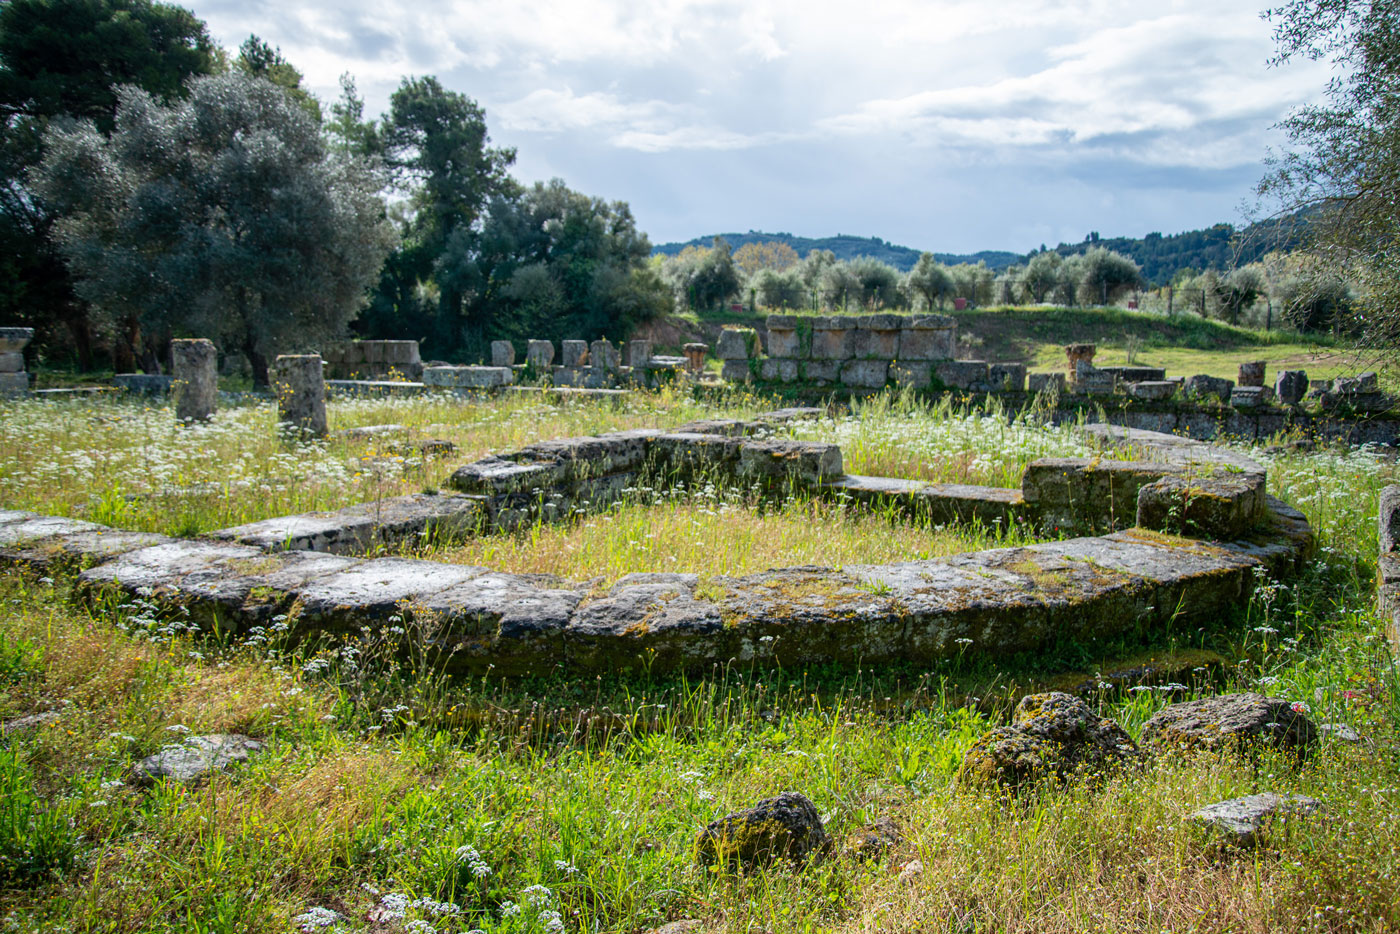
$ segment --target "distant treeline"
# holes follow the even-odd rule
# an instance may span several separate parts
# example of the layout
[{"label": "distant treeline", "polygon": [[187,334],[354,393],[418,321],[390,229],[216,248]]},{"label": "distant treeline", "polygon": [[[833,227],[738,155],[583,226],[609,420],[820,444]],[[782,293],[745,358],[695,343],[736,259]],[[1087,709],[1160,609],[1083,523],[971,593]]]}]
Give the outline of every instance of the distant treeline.
[{"label": "distant treeline", "polygon": [[[1142,238],[1103,238],[1093,231],[1082,242],[1041,248],[1026,254],[991,250],[968,254],[934,253],[936,261],[947,266],[984,262],[994,273],[1025,263],[1040,252],[1055,252],[1067,258],[1100,246],[1131,259],[1138,264],[1149,287],[1169,284],[1183,269],[1196,273],[1209,269],[1222,272],[1257,261],[1270,252],[1293,250],[1299,243],[1303,220],[1296,215],[1254,223],[1242,229],[1223,223],[1208,228],[1167,235],[1155,231]],[[781,242],[791,246],[801,257],[813,250],[830,250],[839,261],[865,257],[875,258],[906,273],[914,267],[923,251],[880,240],[846,235],[823,238],[799,237],[786,232],[770,233],[751,231],[744,233],[724,233],[656,246],[653,253],[674,256],[688,246],[708,247],[718,235],[736,250],[749,243]]]}]

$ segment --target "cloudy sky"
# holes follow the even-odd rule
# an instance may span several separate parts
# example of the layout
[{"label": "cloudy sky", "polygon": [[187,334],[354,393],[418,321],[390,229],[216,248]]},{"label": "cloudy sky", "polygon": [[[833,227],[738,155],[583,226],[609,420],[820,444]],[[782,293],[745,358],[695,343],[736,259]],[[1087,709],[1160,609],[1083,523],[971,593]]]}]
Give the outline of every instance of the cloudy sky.
[{"label": "cloudy sky", "polygon": [[403,76],[431,74],[483,105],[494,142],[518,148],[515,175],[525,182],[557,176],[584,193],[628,201],[655,243],[729,230],[780,230],[808,236],[854,234],[937,251],[1014,250],[1083,239],[1090,230],[1131,237],[1238,221],[1268,149],[1281,141],[1271,127],[1296,104],[1317,98],[1328,76],[1323,65],[1268,66],[1271,27],[1258,16],[1264,0],[1182,0],[1145,4],[1128,0],[742,0],[340,0],[197,0],[189,5],[222,44],[234,47],[251,32],[278,46],[324,101],[336,97],[339,74],[353,73],[372,113],[380,113]]}]

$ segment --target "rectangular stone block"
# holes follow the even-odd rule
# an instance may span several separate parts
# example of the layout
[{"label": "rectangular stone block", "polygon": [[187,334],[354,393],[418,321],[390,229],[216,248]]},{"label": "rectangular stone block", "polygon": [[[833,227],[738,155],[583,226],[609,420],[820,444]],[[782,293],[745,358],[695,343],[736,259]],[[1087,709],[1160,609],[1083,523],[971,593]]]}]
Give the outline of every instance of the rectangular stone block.
[{"label": "rectangular stone block", "polygon": [[1267,405],[1270,401],[1271,392],[1268,388],[1261,385],[1241,385],[1233,388],[1230,397],[1230,405],[1235,408],[1244,409],[1252,409]]},{"label": "rectangular stone block", "polygon": [[514,370],[509,367],[460,366],[424,367],[423,378],[424,385],[448,388],[493,388],[514,384]]},{"label": "rectangular stone block", "polygon": [[34,329],[26,327],[0,327],[0,353],[14,353],[21,352],[34,336]]},{"label": "rectangular stone block", "polygon": [[994,364],[989,367],[988,380],[993,391],[1002,392],[1025,392],[1026,380],[1026,367],[1022,364],[1008,364]]},{"label": "rectangular stone block", "polygon": [[1066,385],[1066,374],[1059,372],[1037,372],[1028,374],[1028,388],[1030,392],[1037,393],[1047,392],[1064,393]]},{"label": "rectangular stone block", "polygon": [[881,388],[887,384],[890,366],[888,361],[881,359],[870,360],[853,360],[842,364],[840,372],[840,380],[844,385],[860,388]]},{"label": "rectangular stone block", "polygon": [[1145,366],[1129,365],[1127,366],[1109,366],[1098,368],[1104,372],[1111,372],[1117,375],[1120,381],[1128,382],[1161,381],[1166,379],[1166,372],[1164,368]]},{"label": "rectangular stone block", "polygon": [[1091,531],[1132,526],[1137,520],[1139,494],[1142,488],[1169,474],[1184,473],[1184,469],[1165,464],[1077,458],[1041,458],[1028,465],[1022,477],[1022,493],[1025,502],[1036,516],[1051,526],[1074,531]]},{"label": "rectangular stone block", "polygon": [[1296,405],[1307,395],[1309,381],[1305,370],[1283,370],[1278,373],[1275,382],[1274,391],[1281,403],[1287,405]]},{"label": "rectangular stone block", "polygon": [[627,350],[625,364],[636,369],[645,369],[652,355],[652,344],[651,340],[635,339],[627,342]]},{"label": "rectangular stone block", "polygon": [[562,366],[567,367],[581,367],[587,364],[588,352],[588,342],[581,340],[563,340],[562,345]]},{"label": "rectangular stone block", "polygon": [[890,366],[889,378],[898,386],[919,389],[926,389],[931,385],[932,375],[932,364],[927,361],[897,361]]},{"label": "rectangular stone block", "polygon": [[[868,326],[857,328],[852,339],[854,358],[865,360],[882,360],[887,362],[896,358],[899,352],[900,330],[896,328],[888,329],[877,329]],[[873,319],[896,318],[891,315],[868,316]],[[862,323],[869,319],[861,318]]]},{"label": "rectangular stone block", "polygon": [[1141,528],[1220,540],[1232,540],[1253,528],[1263,518],[1265,502],[1263,474],[1213,474],[1206,476],[1175,475],[1163,477],[1142,487],[1139,492],[1136,524]]},{"label": "rectangular stone block", "polygon": [[753,380],[754,374],[750,366],[750,361],[746,359],[724,359],[721,370],[721,378],[726,381],[733,382],[748,382]]},{"label": "rectangular stone block", "polygon": [[783,440],[766,441],[744,441],[740,446],[738,467],[740,477],[746,481],[776,486],[791,482],[802,486],[815,487],[825,480],[839,477],[843,473],[841,451],[837,445],[818,442]]},{"label": "rectangular stone block", "polygon": [[716,353],[720,360],[744,360],[756,358],[762,353],[758,333],[750,328],[726,328],[720,332]]},{"label": "rectangular stone block", "polygon": [[25,360],[22,352],[9,352],[5,353],[0,353],[0,374],[24,372]]},{"label": "rectangular stone block", "polygon": [[1378,512],[1379,544],[1381,553],[1400,553],[1400,485],[1390,485],[1383,489],[1379,498]]},{"label": "rectangular stone block", "polygon": [[617,373],[620,363],[618,349],[611,341],[604,339],[594,340],[590,345],[589,356],[590,367],[605,374]]},{"label": "rectangular stone block", "polygon": [[500,340],[491,342],[491,359],[493,367],[512,367],[515,363],[515,352],[513,344],[509,341]]},{"label": "rectangular stone block", "polygon": [[770,326],[768,333],[768,353],[770,357],[789,359],[805,359],[809,357],[811,349],[810,334],[804,339],[803,333],[795,329],[774,328]]},{"label": "rectangular stone block", "polygon": [[1233,381],[1203,374],[1197,374],[1186,379],[1183,387],[1186,394],[1200,398],[1213,398],[1223,402],[1229,402],[1234,385]]},{"label": "rectangular stone block", "polygon": [[956,327],[954,318],[946,316],[927,316],[911,319],[900,331],[900,342],[897,357],[902,360],[952,360],[956,355]]},{"label": "rectangular stone block", "polygon": [[29,373],[16,373],[0,374],[0,396],[18,396],[27,394],[29,390]]},{"label": "rectangular stone block", "polygon": [[945,387],[972,391],[987,386],[989,378],[989,366],[985,361],[963,360],[946,360],[935,363],[933,368],[935,376]]},{"label": "rectangular stone block", "polygon": [[1141,400],[1156,401],[1165,400],[1171,398],[1179,388],[1177,383],[1170,381],[1140,381],[1126,383],[1125,387],[1128,395]]},{"label": "rectangular stone block", "polygon": [[799,366],[797,360],[787,359],[776,359],[770,357],[762,359],[760,366],[760,378],[766,381],[777,381],[788,383],[796,381],[799,375]]},{"label": "rectangular stone block", "polygon": [[821,385],[832,383],[838,380],[840,373],[840,363],[836,361],[815,359],[808,361],[799,361],[799,369],[802,379]]},{"label": "rectangular stone block", "polygon": [[547,373],[553,364],[555,349],[552,341],[532,339],[528,341],[526,363],[538,372]]}]

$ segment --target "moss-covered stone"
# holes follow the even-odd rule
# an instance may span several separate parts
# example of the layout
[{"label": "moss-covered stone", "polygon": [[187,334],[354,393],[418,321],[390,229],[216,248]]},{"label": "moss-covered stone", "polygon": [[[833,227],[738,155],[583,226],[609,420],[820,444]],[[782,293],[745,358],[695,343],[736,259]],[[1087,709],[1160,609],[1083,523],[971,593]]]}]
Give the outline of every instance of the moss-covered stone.
[{"label": "moss-covered stone", "polygon": [[709,824],[697,834],[694,846],[695,857],[703,864],[719,864],[732,869],[757,870],[782,859],[799,866],[828,848],[829,841],[817,810],[810,800],[798,793],[786,792],[773,798],[767,799],[746,810],[730,814]]}]

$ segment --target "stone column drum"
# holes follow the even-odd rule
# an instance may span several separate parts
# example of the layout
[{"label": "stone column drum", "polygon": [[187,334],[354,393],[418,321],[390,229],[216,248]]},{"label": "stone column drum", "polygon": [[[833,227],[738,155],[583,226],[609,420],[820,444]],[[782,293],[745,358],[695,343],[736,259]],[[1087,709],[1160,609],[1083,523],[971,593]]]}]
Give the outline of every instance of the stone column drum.
[{"label": "stone column drum", "polygon": [[321,357],[317,354],[281,355],[275,359],[272,375],[273,388],[278,398],[279,420],[307,437],[324,437],[327,433],[327,422],[325,402],[325,388]]},{"label": "stone column drum", "polygon": [[176,419],[182,422],[211,420],[217,407],[217,353],[213,342],[207,339],[176,339],[171,342],[171,355],[172,389],[175,397]]},{"label": "stone column drum", "polygon": [[694,374],[699,374],[704,371],[706,355],[709,349],[709,344],[693,342],[684,344],[683,350],[687,360],[687,369]]},{"label": "stone column drum", "polygon": [[1263,387],[1265,378],[1266,366],[1265,361],[1251,361],[1239,364],[1237,385],[1244,387]]},{"label": "stone column drum", "polygon": [[1077,382],[1078,376],[1078,365],[1081,361],[1091,366],[1093,359],[1096,354],[1096,345],[1092,344],[1078,343],[1065,346],[1068,370],[1071,382]]},{"label": "stone column drum", "polygon": [[25,372],[23,350],[32,339],[34,334],[33,328],[5,327],[0,329],[0,396],[27,394],[29,387],[29,375]]}]

